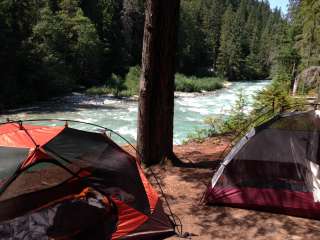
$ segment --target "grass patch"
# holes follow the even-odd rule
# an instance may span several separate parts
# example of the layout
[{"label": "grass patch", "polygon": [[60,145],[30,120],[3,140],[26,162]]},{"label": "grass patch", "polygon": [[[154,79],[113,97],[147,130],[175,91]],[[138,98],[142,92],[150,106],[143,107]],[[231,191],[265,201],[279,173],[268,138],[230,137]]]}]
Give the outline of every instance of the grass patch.
[{"label": "grass patch", "polygon": [[202,143],[209,137],[208,129],[195,129],[195,131],[187,135],[186,139],[183,140],[183,144],[186,144],[191,142]]},{"label": "grass patch", "polygon": [[110,95],[118,97],[129,97],[134,95],[131,91],[127,90],[123,90],[119,91],[116,89],[104,86],[99,86],[101,87],[92,87],[86,90],[86,94],[91,95]]},{"label": "grass patch", "polygon": [[92,87],[86,90],[86,94],[91,95],[106,95],[113,94],[113,89],[108,87],[102,86],[98,87],[94,86],[95,87]]},{"label": "grass patch", "polygon": [[195,92],[208,91],[212,91],[223,88],[223,79],[214,77],[208,77],[200,78],[193,76],[189,77],[179,73],[175,75],[175,89],[176,91],[185,92]]},{"label": "grass patch", "polygon": [[[109,95],[109,94],[120,97],[126,97],[136,95],[138,95],[139,91],[139,84],[141,69],[138,65],[130,68],[128,74],[123,78],[113,74],[111,78],[107,82],[106,86],[92,87],[85,92],[90,95]],[[193,92],[212,91],[223,88],[223,79],[219,78],[211,77],[200,78],[193,76],[186,76],[182,74],[178,73],[175,76],[175,91],[186,92]]]}]

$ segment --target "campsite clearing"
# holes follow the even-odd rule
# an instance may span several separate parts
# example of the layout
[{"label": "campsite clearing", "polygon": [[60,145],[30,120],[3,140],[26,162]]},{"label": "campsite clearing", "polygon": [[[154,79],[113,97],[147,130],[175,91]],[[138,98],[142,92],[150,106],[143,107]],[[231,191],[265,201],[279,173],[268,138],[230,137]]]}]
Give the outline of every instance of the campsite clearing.
[{"label": "campsite clearing", "polygon": [[[214,138],[202,143],[190,143],[186,145],[175,146],[175,152],[182,161],[187,163],[194,162],[183,167],[161,166],[157,166],[153,168],[160,180],[169,202],[174,213],[179,216],[183,224],[183,231],[193,234],[192,239],[196,240],[223,239],[237,240],[241,239],[245,240],[250,239],[263,240],[261,239],[276,240],[290,240],[319,239],[320,229],[320,221],[255,211],[232,208],[199,205],[199,200],[206,188],[204,184],[208,182],[212,177],[212,171],[210,168],[215,166],[222,150],[229,144],[229,138]],[[156,186],[151,176],[149,175],[150,181]],[[173,236],[170,240],[181,239]]]}]

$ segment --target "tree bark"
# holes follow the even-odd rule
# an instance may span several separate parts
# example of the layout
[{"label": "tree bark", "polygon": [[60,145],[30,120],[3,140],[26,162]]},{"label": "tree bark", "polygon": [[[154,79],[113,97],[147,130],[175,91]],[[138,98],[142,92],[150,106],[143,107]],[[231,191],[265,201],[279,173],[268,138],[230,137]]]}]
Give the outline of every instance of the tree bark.
[{"label": "tree bark", "polygon": [[180,0],[146,0],[145,20],[143,46],[142,61],[142,71],[140,81],[140,89],[138,119],[138,126],[137,147],[142,161],[147,165],[157,164],[173,153],[173,126],[174,104],[174,80],[176,56],[177,34],[177,29],[179,14]]}]

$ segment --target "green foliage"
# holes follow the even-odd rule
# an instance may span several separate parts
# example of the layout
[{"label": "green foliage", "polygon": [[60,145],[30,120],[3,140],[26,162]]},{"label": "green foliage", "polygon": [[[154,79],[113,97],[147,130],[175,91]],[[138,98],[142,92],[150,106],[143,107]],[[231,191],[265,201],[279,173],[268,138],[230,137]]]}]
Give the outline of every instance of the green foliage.
[{"label": "green foliage", "polygon": [[265,113],[269,112],[271,114],[281,111],[290,109],[301,110],[305,108],[305,98],[295,98],[290,95],[290,88],[291,78],[290,74],[282,71],[277,73],[274,78],[271,84],[265,89],[259,92],[255,98],[253,107],[255,108],[252,113],[254,116],[258,116],[265,112]]},{"label": "green foliage", "polygon": [[198,78],[194,76],[188,77],[184,75],[180,74],[176,74],[175,79],[175,89],[176,91],[187,92],[194,92],[209,91],[213,91],[219,89],[223,87],[223,80],[219,78],[208,77],[204,78]]},{"label": "green foliage", "polygon": [[300,54],[302,57],[302,67],[305,68],[315,65],[320,65],[320,27],[319,29],[320,23],[320,2],[317,0],[306,0],[300,1],[296,8],[297,8],[294,17],[299,19],[302,23],[300,27],[300,34],[297,34],[296,38],[298,40],[296,45],[299,50]]},{"label": "green foliage", "polygon": [[119,96],[120,92],[126,89],[125,84],[124,86],[125,81],[121,76],[114,74],[112,74],[110,80],[107,85],[111,87],[113,90],[114,88],[114,94],[115,96]]},{"label": "green foliage", "polygon": [[234,105],[229,113],[226,117],[221,125],[220,129],[220,133],[232,133],[242,131],[245,129],[250,121],[250,117],[246,111],[247,106],[248,108],[248,103],[245,97],[241,91],[238,95],[238,97]]},{"label": "green foliage", "polygon": [[209,127],[207,131],[208,133],[208,137],[211,137],[218,134],[231,134],[229,133],[235,134],[245,129],[250,121],[250,116],[246,112],[247,106],[248,108],[248,103],[245,97],[242,92],[241,90],[237,97],[237,99],[234,105],[231,109],[231,110],[226,113],[225,116],[219,117],[207,117],[204,121],[204,123],[208,125]]},{"label": "green foliage", "polygon": [[280,73],[278,73],[275,77],[272,83],[268,87],[263,90],[259,92],[255,98],[254,107],[254,113],[257,115],[267,109],[267,111],[271,111],[275,112],[280,110],[285,107],[290,106],[292,103],[292,99],[290,96],[290,76],[284,72]]},{"label": "green foliage", "polygon": [[92,87],[86,90],[86,94],[95,96],[100,95],[114,96],[118,98],[127,98],[132,96],[132,94],[130,91],[124,90],[119,91],[119,90],[113,88],[107,87]]},{"label": "green foliage", "polygon": [[183,140],[183,144],[185,144],[189,142],[194,142],[201,143],[205,141],[209,136],[208,135],[208,129],[197,129],[192,133],[188,134],[186,139]]},{"label": "green foliage", "polygon": [[251,121],[251,117],[246,112],[247,106],[248,108],[248,103],[245,97],[241,90],[237,97],[237,99],[233,107],[223,116],[215,117],[211,116],[204,119],[204,123],[208,126],[203,129],[196,129],[194,133],[189,134],[184,142],[196,141],[197,142],[203,142],[205,139],[219,135],[233,134],[236,135],[241,132],[245,131]]},{"label": "green foliage", "polygon": [[92,87],[86,90],[86,94],[95,96],[100,95],[114,96],[120,98],[127,97],[131,97],[132,95],[132,93],[130,91],[126,90],[121,90],[113,88],[102,86],[104,87]]},{"label": "green foliage", "polygon": [[48,90],[57,92],[71,87],[77,84],[81,84],[88,85],[93,84],[87,81],[97,81],[99,70],[99,63],[97,62],[102,47],[94,26],[89,19],[84,16],[82,10],[76,6],[77,1],[68,1],[68,4],[63,1],[61,5],[63,8],[55,14],[48,8],[42,9],[38,23],[34,26],[32,35],[29,39],[33,54],[38,57],[41,65],[38,71],[46,72],[50,81],[48,81]]},{"label": "green foliage", "polygon": [[141,69],[140,66],[136,66],[134,67],[130,67],[129,71],[126,76],[125,79],[125,83],[126,89],[132,93],[133,94],[138,94],[139,90],[139,82],[141,73]]},{"label": "green foliage", "polygon": [[128,56],[127,57],[129,66],[135,66],[141,64],[141,54],[142,50],[144,27],[144,18],[145,20],[144,11],[144,0],[123,0],[123,6],[121,19],[122,21],[124,38],[125,44],[127,51]]},{"label": "green foliage", "polygon": [[86,93],[90,95],[112,95],[116,97],[124,97],[133,95],[129,93],[125,85],[125,79],[118,75],[114,74],[112,74],[110,78],[110,80],[109,78],[104,86],[96,87],[95,86],[88,89],[87,89]]},{"label": "green foliage", "polygon": [[220,47],[220,51],[218,59],[218,71],[221,76],[225,76],[230,80],[238,80],[242,78],[240,69],[241,67],[241,50],[240,43],[241,45],[240,39],[241,35],[240,34],[240,16],[236,13],[234,13],[231,5],[229,5],[223,17],[222,31],[221,38]]},{"label": "green foliage", "polygon": [[205,139],[219,135],[231,134],[240,137],[247,132],[249,128],[254,127],[268,120],[281,111],[294,110],[306,110],[305,99],[303,98],[295,98],[290,95],[290,76],[284,72],[279,73],[274,78],[272,83],[265,89],[259,92],[254,98],[251,112],[247,112],[248,106],[249,106],[247,100],[241,91],[240,92],[236,101],[230,111],[226,112],[224,116],[213,117],[211,116],[204,119],[204,122],[207,126],[207,128],[201,129],[196,129],[194,133],[189,134],[185,142],[195,141],[198,142],[203,142]]},{"label": "green foliage", "polygon": [[[95,0],[89,1],[69,0],[18,1],[4,0],[0,2],[0,66],[3,70],[1,75],[0,102],[7,107],[45,98],[71,90],[75,85],[83,85],[87,87],[105,85],[107,89],[114,89],[115,93],[137,94],[138,90],[139,69],[134,67],[140,64],[144,26],[144,0]],[[288,17],[284,20],[279,9],[271,10],[267,1],[251,0],[181,0],[181,8],[179,24],[177,71],[191,78],[177,75],[176,90],[189,91],[211,90],[222,87],[220,81],[211,77],[219,76],[231,80],[263,79],[284,72],[290,76],[291,85],[296,75],[306,67],[320,64],[320,48],[319,11],[320,5],[318,0],[290,0]]]},{"label": "green foliage", "polygon": [[[40,99],[70,91],[76,85],[80,84],[87,85],[91,85],[98,80],[100,72],[99,60],[101,49],[100,41],[94,25],[83,13],[80,7],[78,6],[79,2],[74,0],[67,1],[3,1],[0,5],[0,17],[8,24],[0,30],[0,38],[4,40],[3,43],[4,48],[0,50],[0,54],[1,58],[0,63],[2,69],[6,69],[3,75],[2,90],[0,90],[0,97],[2,102],[8,107],[26,102]],[[11,67],[6,67],[7,63]],[[5,58],[8,63],[4,62]]]},{"label": "green foliage", "polygon": [[282,35],[283,26],[287,22],[282,18],[279,10],[272,11],[268,3],[264,1],[246,0],[229,1],[217,0],[181,0],[181,7],[178,52],[178,71],[187,75],[207,76],[217,75],[228,78],[228,80],[251,80],[264,79],[270,75],[270,70],[272,62],[277,51],[277,47],[279,42],[278,35]]},{"label": "green foliage", "polygon": [[[186,76],[182,74],[177,73],[175,76],[175,91],[188,92],[214,91],[223,87],[223,82],[224,80],[220,78],[208,77],[199,78],[194,76]],[[141,72],[141,68],[139,66],[135,66],[130,68],[128,73],[125,78],[125,85],[127,90],[133,94],[138,94],[139,88],[139,81]]]},{"label": "green foliage", "polygon": [[30,99],[36,100],[37,96],[35,96],[33,86],[37,79],[33,72],[36,67],[36,63],[33,58],[28,45],[27,45],[25,40],[29,37],[32,31],[32,25],[36,20],[36,3],[32,1],[17,1],[5,0],[0,2],[0,57],[1,77],[0,100],[0,109],[11,107],[17,104],[21,104]]},{"label": "green foliage", "polygon": [[[279,10],[276,10],[271,14],[267,12],[268,6],[261,4],[256,8],[251,5],[245,9],[241,7],[248,1],[242,0],[239,9],[237,4],[232,3],[224,13],[220,41],[219,55],[217,63],[220,74],[224,76],[240,79],[244,76],[254,79],[270,75],[273,79],[271,84],[265,89],[259,92],[254,98],[253,109],[248,116],[243,110],[246,104],[242,97],[239,96],[237,103],[227,115],[223,117],[211,117],[204,120],[208,127],[206,130],[198,130],[194,137],[198,139],[231,132],[235,133],[246,126],[251,127],[266,121],[279,112],[289,110],[305,110],[305,99],[301,96],[297,98],[290,96],[291,90],[295,77],[300,70],[314,64],[319,65],[320,38],[318,25],[320,8],[319,1],[309,0],[305,1],[295,0],[290,0],[288,17],[287,21],[282,18]],[[237,30],[239,27],[238,22],[245,22],[239,36]],[[238,54],[239,42],[240,42],[241,55]],[[230,61],[229,56],[235,56]],[[234,44],[238,48],[231,48]],[[248,18],[242,18],[245,14]]]},{"label": "green foliage", "polygon": [[[291,87],[294,85],[294,81],[299,73],[308,67],[320,65],[320,32],[319,28],[320,20],[320,6],[319,1],[309,0],[304,1],[298,0],[289,0],[288,18],[288,22],[279,43],[279,48],[273,66],[273,71],[275,74],[285,72],[290,75]],[[298,89],[303,90],[298,92],[305,94],[304,90],[311,91],[318,91],[315,89],[305,89],[304,84],[304,79],[301,80]]]},{"label": "green foliage", "polygon": [[92,87],[86,90],[86,94],[91,95],[113,95],[113,94],[115,90],[111,88],[104,86],[97,87],[95,86],[93,87]]},{"label": "green foliage", "polygon": [[179,34],[178,39],[179,39],[178,48],[178,70],[185,74],[190,75],[194,74],[205,75],[206,73],[206,68],[211,67],[210,58],[211,60],[210,51],[212,48],[211,39],[209,39],[204,25],[207,12],[207,8],[205,5],[205,1],[196,1],[194,0],[190,1],[184,0],[181,1]]},{"label": "green foliage", "polygon": [[[111,78],[107,81],[105,85],[101,87],[93,87],[87,90],[87,93],[91,95],[105,95],[112,94],[116,96],[130,96],[137,95],[139,91],[139,81],[141,72],[141,68],[139,66],[135,66],[130,68],[125,78],[121,78],[120,76],[113,74]],[[219,89],[223,87],[223,79],[217,78],[208,77],[206,78],[188,77],[182,74],[176,74],[175,79],[176,91],[186,92],[190,92],[213,91]]]}]

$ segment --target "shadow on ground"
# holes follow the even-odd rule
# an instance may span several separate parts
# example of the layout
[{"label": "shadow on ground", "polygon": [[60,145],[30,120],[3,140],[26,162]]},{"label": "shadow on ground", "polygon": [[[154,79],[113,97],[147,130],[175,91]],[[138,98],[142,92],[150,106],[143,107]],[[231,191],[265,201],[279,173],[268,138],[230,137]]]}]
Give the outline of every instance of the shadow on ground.
[{"label": "shadow on ground", "polygon": [[[229,143],[229,139],[225,139],[221,141],[210,141],[203,144],[193,144],[182,146],[178,146],[174,149],[179,162],[173,166],[157,166],[152,168],[161,183],[168,200],[174,213],[179,216],[183,224],[183,231],[192,233],[192,239],[228,239],[232,240],[263,239],[283,239],[290,240],[319,239],[320,229],[320,221],[313,220],[263,212],[218,206],[205,206],[199,202],[214,172],[211,168],[216,168],[219,164],[219,158],[222,152]],[[146,170],[150,180],[155,186],[155,182],[150,174],[150,171]],[[177,237],[173,237],[169,239],[180,239]]]}]

